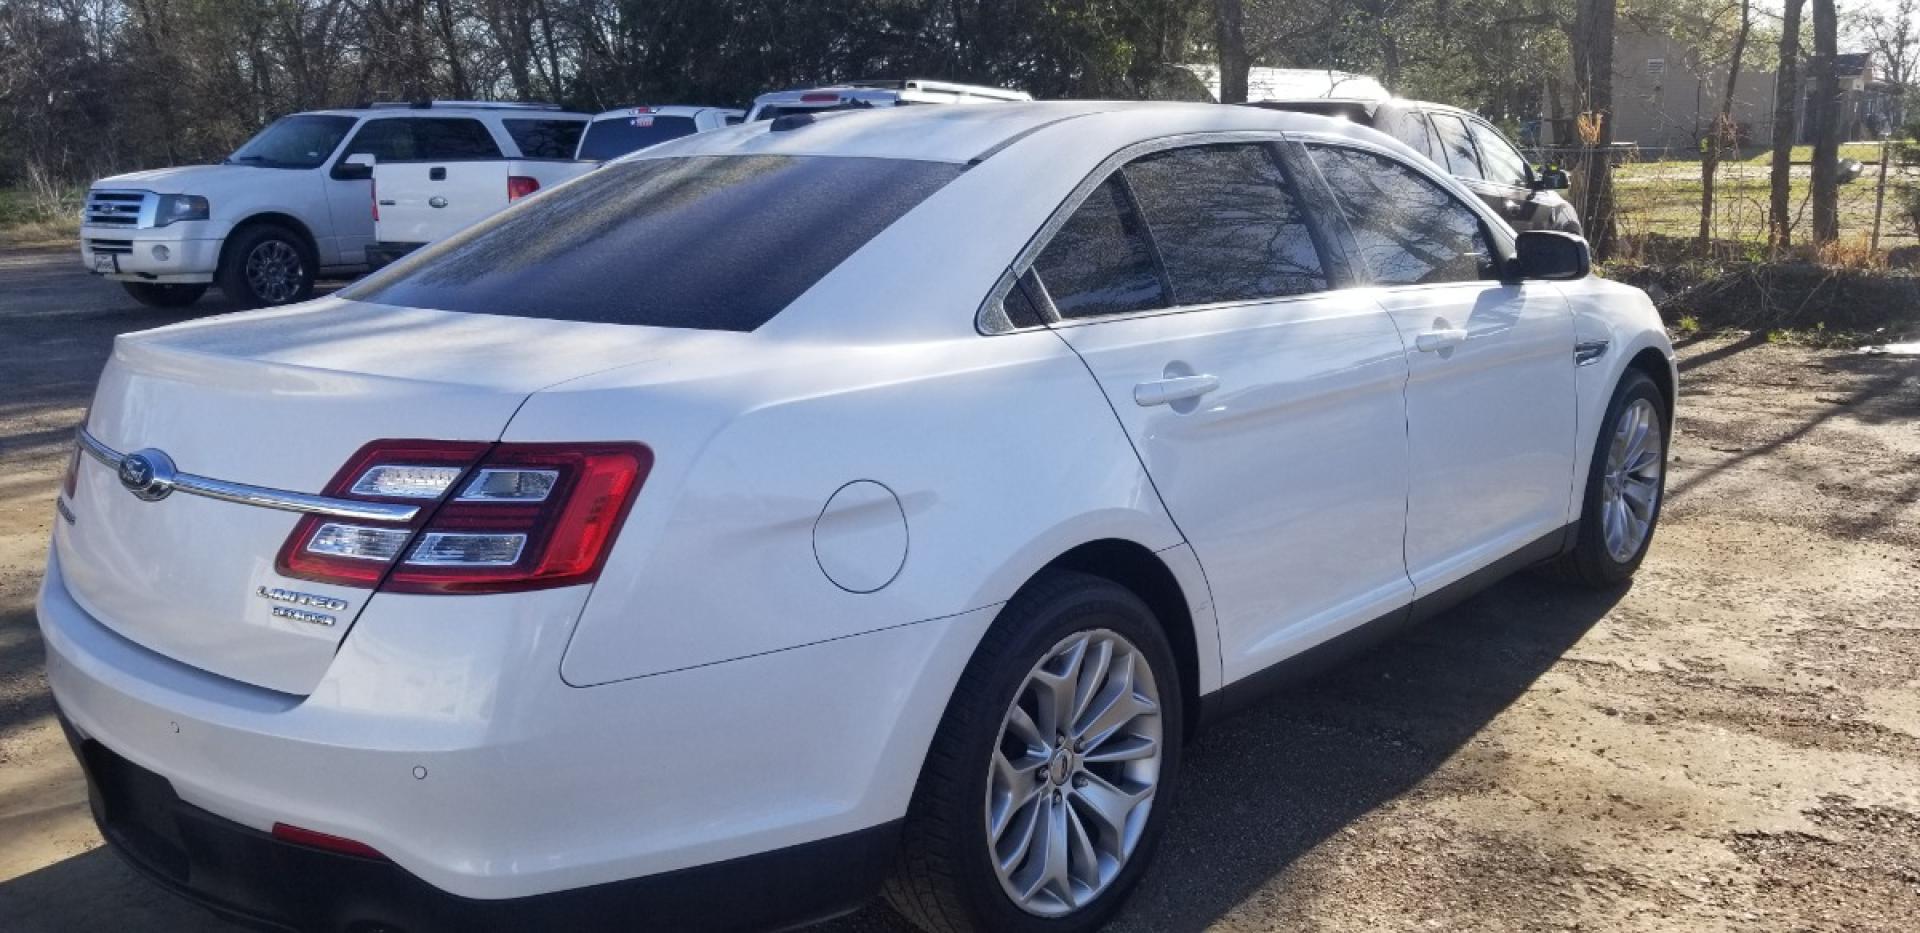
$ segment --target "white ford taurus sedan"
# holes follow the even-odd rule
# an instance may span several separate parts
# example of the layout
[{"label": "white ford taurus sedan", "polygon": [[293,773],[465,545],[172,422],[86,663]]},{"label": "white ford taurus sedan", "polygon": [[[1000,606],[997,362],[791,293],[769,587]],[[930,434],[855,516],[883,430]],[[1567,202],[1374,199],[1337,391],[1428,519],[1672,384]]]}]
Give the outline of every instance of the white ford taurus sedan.
[{"label": "white ford taurus sedan", "polygon": [[1676,382],[1670,346],[1645,295],[1590,276],[1585,244],[1562,233],[1514,233],[1451,178],[1385,135],[1317,117],[1205,105],[1058,103],[795,116],[683,138],[556,188],[327,299],[199,321],[121,337],[105,370],[67,477],[39,608],[53,687],[107,840],[154,879],[221,912],[298,927],[354,930],[762,927],[844,912],[880,890],[927,930],[1085,930],[1109,918],[1147,865],[1179,785],[1181,748],[1198,725],[1271,685],[1524,566],[1546,565],[1578,583],[1612,585],[1635,572],[1657,523]]}]

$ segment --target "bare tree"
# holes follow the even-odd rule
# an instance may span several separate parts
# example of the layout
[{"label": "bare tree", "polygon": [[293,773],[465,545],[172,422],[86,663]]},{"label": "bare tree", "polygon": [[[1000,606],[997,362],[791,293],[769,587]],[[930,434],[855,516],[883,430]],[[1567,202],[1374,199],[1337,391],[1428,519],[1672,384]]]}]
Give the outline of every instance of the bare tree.
[{"label": "bare tree", "polygon": [[1769,214],[1769,244],[1775,251],[1784,251],[1790,244],[1792,222],[1790,208],[1791,174],[1791,155],[1796,136],[1798,107],[1802,92],[1800,51],[1801,39],[1801,16],[1806,0],[1785,0],[1778,51],[1779,59],[1773,127]]},{"label": "bare tree", "polygon": [[1613,55],[1617,0],[1578,0],[1571,38],[1575,90],[1582,126],[1581,138],[1586,154],[1578,169],[1582,222],[1596,257],[1604,258],[1611,253],[1615,233],[1611,166],[1613,69]]},{"label": "bare tree", "polygon": [[1244,6],[1242,0],[1215,0],[1214,7],[1220,90],[1219,99],[1221,103],[1245,103],[1248,97],[1248,81],[1250,62],[1247,51],[1244,27]]},{"label": "bare tree", "polygon": [[1816,246],[1831,243],[1838,238],[1838,152],[1843,105],[1836,68],[1837,44],[1837,24],[1834,0],[1811,0],[1814,31],[1814,50],[1809,69],[1815,86],[1812,117],[1815,138],[1812,155],[1812,237]]},{"label": "bare tree", "polygon": [[1702,194],[1698,246],[1703,253],[1710,247],[1715,191],[1715,177],[1722,150],[1738,146],[1738,133],[1732,119],[1732,111],[1746,47],[1752,24],[1752,0],[1741,0],[1739,25],[1730,54],[1726,83],[1717,120],[1710,130],[1702,156]]},{"label": "bare tree", "polygon": [[1859,17],[1855,25],[1863,35],[1876,63],[1878,76],[1892,87],[1893,102],[1888,117],[1896,125],[1903,119],[1905,98],[1920,66],[1920,23],[1915,23],[1920,0],[1896,0],[1890,10],[1872,13]]}]

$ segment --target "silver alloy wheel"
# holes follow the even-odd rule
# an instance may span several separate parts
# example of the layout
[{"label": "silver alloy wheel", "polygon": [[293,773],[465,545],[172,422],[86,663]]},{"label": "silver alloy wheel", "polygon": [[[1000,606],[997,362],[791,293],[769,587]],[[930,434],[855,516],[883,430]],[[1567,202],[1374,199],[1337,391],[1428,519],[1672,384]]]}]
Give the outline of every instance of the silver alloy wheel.
[{"label": "silver alloy wheel", "polygon": [[1613,560],[1623,563],[1633,559],[1650,533],[1661,491],[1661,477],[1664,464],[1662,427],[1659,413],[1651,401],[1641,398],[1632,401],[1619,416],[1607,458],[1600,503],[1604,544]]},{"label": "silver alloy wheel", "polygon": [[1157,684],[1146,658],[1129,640],[1107,629],[1073,633],[1055,645],[1027,675],[1004,719],[989,769],[985,814],[989,855],[1004,890],[1024,911],[1046,917],[1063,916],[1088,903],[1112,885],[1142,836],[1160,777],[1162,730]]},{"label": "silver alloy wheel", "polygon": [[256,245],[248,254],[245,261],[245,274],[249,287],[257,297],[270,304],[277,304],[290,300],[299,292],[303,276],[303,262],[298,250],[284,240],[268,239]]}]

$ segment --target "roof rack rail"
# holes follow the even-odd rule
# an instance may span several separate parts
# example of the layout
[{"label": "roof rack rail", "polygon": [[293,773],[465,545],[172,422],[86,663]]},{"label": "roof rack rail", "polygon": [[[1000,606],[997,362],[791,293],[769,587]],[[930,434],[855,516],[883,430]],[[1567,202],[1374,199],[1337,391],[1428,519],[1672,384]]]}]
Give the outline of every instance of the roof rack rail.
[{"label": "roof rack rail", "polygon": [[413,101],[374,101],[362,105],[361,109],[432,109],[436,108],[558,111],[564,109],[556,104],[545,102],[519,102],[452,100],[417,100]]}]

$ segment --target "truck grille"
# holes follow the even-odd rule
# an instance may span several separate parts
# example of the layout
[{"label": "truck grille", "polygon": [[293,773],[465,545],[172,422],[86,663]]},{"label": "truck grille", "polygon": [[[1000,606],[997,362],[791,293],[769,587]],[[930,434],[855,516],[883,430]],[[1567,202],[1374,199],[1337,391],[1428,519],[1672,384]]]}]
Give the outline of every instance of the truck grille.
[{"label": "truck grille", "polygon": [[134,191],[92,190],[89,194],[84,211],[83,222],[90,225],[121,226],[134,228],[151,226],[153,214],[150,207],[157,199],[150,192]]},{"label": "truck grille", "polygon": [[87,245],[91,251],[97,253],[109,253],[130,254],[134,248],[131,240],[100,239],[87,239]]}]

